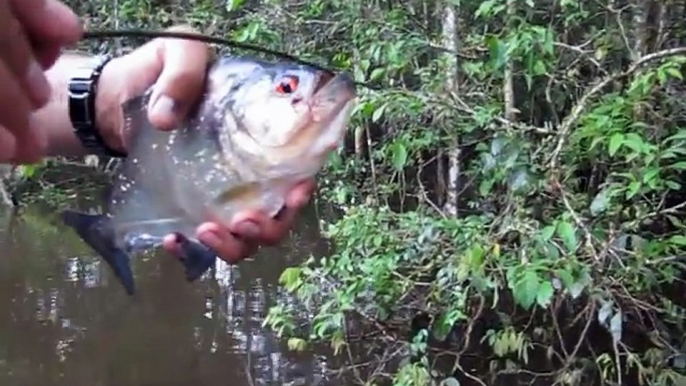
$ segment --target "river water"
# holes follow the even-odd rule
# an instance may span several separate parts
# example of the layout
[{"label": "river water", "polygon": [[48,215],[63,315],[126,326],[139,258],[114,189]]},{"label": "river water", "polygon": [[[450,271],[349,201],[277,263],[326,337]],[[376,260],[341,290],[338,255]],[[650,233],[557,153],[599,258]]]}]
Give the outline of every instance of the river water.
[{"label": "river water", "polygon": [[184,280],[181,264],[163,252],[135,259],[133,266],[138,292],[133,298],[127,296],[106,265],[70,230],[60,224],[54,211],[31,205],[16,215],[0,209],[0,323],[0,385],[102,386],[261,385],[306,385],[343,384],[335,381],[324,383],[323,376],[332,365],[331,359],[320,353],[292,353],[262,323],[275,299],[286,296],[276,283],[283,269],[314,255],[326,254],[327,243],[319,237],[316,211],[313,207],[305,211],[289,239],[279,247],[263,249],[251,260],[236,266],[230,266],[220,261],[212,272],[200,282],[189,284]]}]

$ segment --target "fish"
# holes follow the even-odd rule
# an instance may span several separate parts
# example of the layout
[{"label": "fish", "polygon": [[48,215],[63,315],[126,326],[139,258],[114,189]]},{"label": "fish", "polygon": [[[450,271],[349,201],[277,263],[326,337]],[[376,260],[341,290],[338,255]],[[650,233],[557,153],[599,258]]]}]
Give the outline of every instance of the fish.
[{"label": "fish", "polygon": [[283,209],[287,193],[298,181],[316,176],[334,151],[341,146],[354,109],[357,92],[354,80],[347,71],[334,72],[288,61],[271,62],[247,56],[224,56],[215,60],[208,68],[202,97],[183,121],[170,131],[157,130],[148,120],[147,107],[153,91],[153,87],[121,104],[126,129],[130,136],[127,155],[113,180],[106,206],[99,214],[69,209],[61,211],[61,220],[105,261],[129,295],[135,295],[135,283],[130,260],[135,254],[161,247],[164,236],[174,234],[180,249],[179,255],[188,282],[193,282],[211,268],[219,255],[193,236],[198,226],[206,221],[227,222],[239,211],[256,210],[275,216]]}]

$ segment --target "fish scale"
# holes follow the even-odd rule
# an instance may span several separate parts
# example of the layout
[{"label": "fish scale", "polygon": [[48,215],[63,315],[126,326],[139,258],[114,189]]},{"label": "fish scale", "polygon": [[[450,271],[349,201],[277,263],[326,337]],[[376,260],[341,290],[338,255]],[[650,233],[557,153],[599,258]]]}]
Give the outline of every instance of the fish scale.
[{"label": "fish scale", "polygon": [[132,296],[136,289],[130,263],[131,254],[160,247],[164,236],[175,234],[187,280],[193,282],[213,265],[219,255],[194,237],[196,228],[205,221],[229,222],[238,211],[257,209],[274,216],[283,206],[288,189],[303,178],[313,177],[322,167],[327,155],[339,145],[349,120],[356,92],[352,77],[345,73],[335,75],[304,65],[281,62],[271,63],[251,58],[223,57],[209,68],[203,97],[188,118],[173,131],[158,131],[148,120],[147,106],[152,95],[152,89],[122,104],[126,130],[130,135],[128,154],[115,179],[107,210],[100,214],[90,214],[69,210],[63,211],[63,220],[106,261],[128,293]]}]

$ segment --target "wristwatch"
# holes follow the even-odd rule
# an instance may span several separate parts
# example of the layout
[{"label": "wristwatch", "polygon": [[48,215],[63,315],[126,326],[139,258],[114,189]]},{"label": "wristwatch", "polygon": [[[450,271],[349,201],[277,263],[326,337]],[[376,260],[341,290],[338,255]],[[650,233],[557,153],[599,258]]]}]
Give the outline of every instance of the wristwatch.
[{"label": "wristwatch", "polygon": [[89,63],[78,68],[74,71],[68,83],[68,96],[69,114],[74,132],[84,147],[92,153],[99,155],[113,157],[125,157],[125,154],[111,148],[105,143],[96,126],[95,121],[95,102],[98,89],[98,81],[104,67],[113,58],[107,54],[96,58]]}]

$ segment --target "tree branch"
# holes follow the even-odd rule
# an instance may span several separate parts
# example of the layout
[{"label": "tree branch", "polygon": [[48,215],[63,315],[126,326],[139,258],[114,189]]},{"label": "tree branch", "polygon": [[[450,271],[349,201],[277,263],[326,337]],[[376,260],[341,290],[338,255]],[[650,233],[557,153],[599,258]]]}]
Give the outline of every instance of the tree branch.
[{"label": "tree branch", "polygon": [[557,167],[559,155],[564,145],[567,136],[572,127],[578,120],[583,112],[588,106],[591,99],[609,84],[615,81],[629,76],[645,65],[661,59],[682,54],[686,54],[686,47],[675,48],[664,50],[643,56],[632,64],[628,69],[623,72],[611,75],[604,78],[594,86],[587,91],[579,100],[570,113],[563,121],[558,130],[558,140],[555,148],[551,156],[549,167],[554,171]]}]

